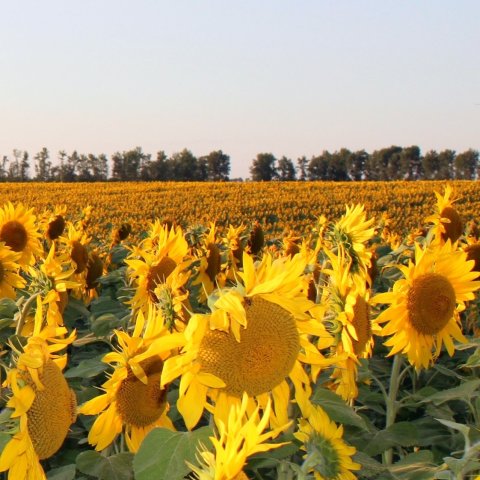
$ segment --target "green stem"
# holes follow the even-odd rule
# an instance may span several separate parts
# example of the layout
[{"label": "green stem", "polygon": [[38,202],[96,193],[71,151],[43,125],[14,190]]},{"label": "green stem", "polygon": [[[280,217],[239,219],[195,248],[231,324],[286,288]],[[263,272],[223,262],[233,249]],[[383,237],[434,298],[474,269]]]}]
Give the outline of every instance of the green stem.
[{"label": "green stem", "polygon": [[26,320],[28,314],[30,310],[31,306],[36,299],[40,293],[38,292],[34,294],[26,301],[26,302],[22,309],[20,317],[17,324],[16,331],[16,335],[20,335]]},{"label": "green stem", "polygon": [[[385,427],[386,429],[395,423],[396,416],[398,408],[397,405],[397,396],[399,388],[399,378],[402,361],[402,357],[397,354],[394,358],[390,378],[388,394],[386,404],[386,422]],[[388,449],[384,454],[384,463],[387,465],[391,465],[393,456],[393,449]]]}]

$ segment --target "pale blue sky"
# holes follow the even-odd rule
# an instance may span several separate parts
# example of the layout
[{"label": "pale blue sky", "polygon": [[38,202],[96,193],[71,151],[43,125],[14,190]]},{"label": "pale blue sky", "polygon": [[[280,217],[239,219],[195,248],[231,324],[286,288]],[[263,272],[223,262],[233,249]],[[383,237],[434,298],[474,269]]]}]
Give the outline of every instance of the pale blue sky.
[{"label": "pale blue sky", "polygon": [[32,156],[45,145],[55,158],[58,150],[113,154],[139,145],[149,154],[164,149],[169,155],[186,147],[198,156],[219,148],[231,156],[231,177],[248,176],[248,169],[256,153],[269,152],[294,159],[344,147],[371,150],[391,145],[418,145],[424,150],[450,148],[460,151],[470,148],[480,149],[480,0],[426,0],[422,1],[358,0],[291,0],[200,1],[126,0],[23,0],[0,3],[0,155],[10,154],[14,148],[28,150]]}]

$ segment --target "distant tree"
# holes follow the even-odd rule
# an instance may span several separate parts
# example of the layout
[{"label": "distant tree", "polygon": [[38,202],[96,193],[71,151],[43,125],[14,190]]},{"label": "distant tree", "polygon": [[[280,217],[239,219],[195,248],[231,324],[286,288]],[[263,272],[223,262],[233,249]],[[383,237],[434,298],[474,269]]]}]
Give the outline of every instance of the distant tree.
[{"label": "distant tree", "polygon": [[404,178],[408,180],[418,180],[424,178],[423,163],[420,148],[415,145],[409,147],[403,148],[400,154],[400,165],[402,174],[400,178]]},{"label": "distant tree", "polygon": [[254,159],[250,168],[251,179],[254,181],[271,181],[277,177],[276,162],[275,156],[271,153],[259,153],[255,159]]},{"label": "distant tree", "polygon": [[308,173],[308,179],[312,181],[321,180],[326,180],[328,176],[329,162],[330,153],[325,150],[321,155],[315,156],[310,159],[307,169]]},{"label": "distant tree", "polygon": [[453,171],[455,160],[456,155],[455,151],[448,149],[441,151],[438,155],[438,168],[437,179],[444,180],[454,179],[454,171]]},{"label": "distant tree", "polygon": [[455,178],[457,179],[470,180],[474,179],[476,173],[479,160],[479,152],[472,149],[466,151],[458,154],[455,159]]},{"label": "distant tree", "polygon": [[27,151],[24,151],[20,165],[19,178],[21,182],[25,182],[25,181],[29,180],[29,171],[30,167],[29,160],[29,155]]},{"label": "distant tree", "polygon": [[229,179],[230,169],[230,157],[221,150],[210,152],[205,158],[207,162],[207,179],[210,181],[226,181]]},{"label": "distant tree", "polygon": [[182,181],[192,181],[199,180],[200,173],[198,169],[198,163],[197,159],[190,150],[185,148],[181,152],[177,152],[171,155],[171,159],[173,170],[173,180]]},{"label": "distant tree", "polygon": [[35,180],[37,181],[44,182],[51,181],[52,177],[51,176],[51,170],[52,166],[47,148],[44,148],[34,156],[35,164]]},{"label": "distant tree", "polygon": [[438,174],[439,164],[439,155],[435,150],[431,150],[426,153],[422,159],[422,163],[423,177],[425,180],[429,180],[436,179]]},{"label": "distant tree", "polygon": [[9,180],[8,179],[8,168],[9,160],[7,155],[3,155],[0,164],[0,181],[4,182]]},{"label": "distant tree", "polygon": [[365,168],[369,155],[365,150],[361,150],[356,152],[352,152],[348,159],[347,164],[347,173],[350,179],[354,181],[359,181],[363,179],[364,172]]},{"label": "distant tree", "polygon": [[349,179],[347,168],[348,163],[349,159],[352,154],[349,149],[343,148],[341,150],[330,155],[328,159],[328,167],[327,174],[328,180],[335,181],[348,181]]},{"label": "distant tree", "polygon": [[[365,170],[365,180],[390,180],[400,178],[398,173],[394,175],[395,170],[400,163],[398,155],[402,152],[402,148],[397,146],[389,147],[374,151],[369,157],[366,163]],[[389,163],[391,163],[393,167],[389,168]]]},{"label": "distant tree", "polygon": [[297,174],[298,180],[303,181],[307,180],[307,172],[308,162],[307,157],[303,156],[298,158],[297,159]]},{"label": "distant tree", "polygon": [[112,179],[124,181],[134,181],[140,179],[140,173],[144,162],[149,160],[150,156],[143,152],[141,147],[135,147],[137,148],[127,151],[121,152],[116,152],[112,157],[113,168],[112,169]]},{"label": "distant tree", "polygon": [[295,168],[292,160],[284,156],[278,160],[277,170],[278,172],[278,177],[280,181],[291,181],[295,180],[296,174]]}]

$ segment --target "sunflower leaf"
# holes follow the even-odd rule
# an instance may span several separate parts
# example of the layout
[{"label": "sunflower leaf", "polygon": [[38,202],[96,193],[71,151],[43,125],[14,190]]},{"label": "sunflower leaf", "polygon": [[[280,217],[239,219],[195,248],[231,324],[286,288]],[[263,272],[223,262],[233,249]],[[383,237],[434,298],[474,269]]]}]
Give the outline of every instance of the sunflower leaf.
[{"label": "sunflower leaf", "polygon": [[212,434],[212,429],[208,427],[203,427],[191,432],[176,432],[162,428],[158,428],[151,431],[144,440],[133,461],[133,467],[136,480],[181,480],[190,472],[190,468],[186,464],[187,461],[196,465],[196,457],[200,444],[208,448],[211,444],[209,438]]},{"label": "sunflower leaf", "polygon": [[76,468],[75,464],[72,464],[60,467],[51,470],[47,472],[47,480],[74,480],[76,473]]},{"label": "sunflower leaf", "polygon": [[475,391],[480,387],[480,379],[474,379],[465,382],[458,386],[447,390],[439,391],[424,399],[419,403],[425,403],[432,402],[436,405],[439,405],[445,402],[453,400],[462,399],[469,399],[473,396]]},{"label": "sunflower leaf", "polygon": [[76,459],[76,464],[79,471],[100,480],[133,480],[132,463],[133,454],[129,453],[122,453],[107,457],[102,456],[101,454],[95,451],[86,451],[79,454]]}]

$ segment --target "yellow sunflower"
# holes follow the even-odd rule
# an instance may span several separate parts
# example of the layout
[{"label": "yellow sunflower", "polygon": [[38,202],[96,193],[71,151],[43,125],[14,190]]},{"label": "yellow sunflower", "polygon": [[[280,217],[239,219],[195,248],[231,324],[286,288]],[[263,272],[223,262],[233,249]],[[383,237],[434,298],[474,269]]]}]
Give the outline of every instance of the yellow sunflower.
[{"label": "yellow sunflower", "polygon": [[217,277],[220,274],[222,265],[221,252],[216,239],[216,224],[211,222],[208,234],[204,235],[203,244],[196,255],[199,260],[198,274],[192,284],[193,285],[201,285],[202,287],[199,293],[200,300],[205,300],[207,296],[211,294],[218,282]]},{"label": "yellow sunflower", "polygon": [[193,315],[185,330],[186,343],[181,354],[166,360],[162,375],[162,384],[169,383],[174,379],[181,376],[177,406],[189,429],[193,428],[199,421],[205,407],[214,413],[215,417],[226,421],[230,405],[240,403],[243,391],[265,407],[268,398],[272,397],[274,406],[271,416],[272,426],[284,425],[288,421],[287,410],[290,398],[289,378],[295,387],[295,399],[301,407],[311,394],[311,381],[302,364],[313,364],[323,367],[331,364],[333,360],[325,358],[312,342],[312,337],[319,338],[322,349],[330,346],[332,339],[318,319],[311,316],[312,311],[319,316],[317,312],[322,308],[307,299],[303,278],[306,261],[301,255],[273,260],[268,253],[256,266],[250,254],[243,253],[243,272],[238,272],[239,282],[235,287],[214,292],[208,301],[213,312],[209,315]]},{"label": "yellow sunflower", "polygon": [[87,415],[98,415],[89,433],[88,440],[99,452],[112,443],[117,436],[123,432],[130,451],[136,452],[149,431],[156,427],[175,428],[167,415],[169,408],[167,401],[167,387],[160,387],[160,378],[165,360],[170,354],[171,350],[179,347],[183,341],[183,335],[179,333],[170,334],[164,330],[163,323],[152,306],[146,320],[141,310],[138,314],[132,335],[116,330],[115,333],[120,350],[105,355],[103,361],[113,366],[115,370],[102,387],[105,393],[88,401],[79,408],[79,413]]},{"label": "yellow sunflower", "polygon": [[9,479],[18,480],[46,479],[40,461],[49,458],[59,450],[76,416],[76,398],[74,393],[69,387],[61,371],[66,366],[66,357],[55,354],[74,341],[75,332],[65,339],[66,329],[62,327],[47,326],[42,328],[44,322],[41,297],[37,297],[37,306],[34,331],[21,353],[17,351],[16,368],[9,369],[4,386],[12,390],[7,402],[7,408],[12,409],[11,415],[13,436],[0,454],[0,472],[9,470]]},{"label": "yellow sunflower", "polygon": [[188,264],[187,258],[188,248],[188,244],[184,237],[181,227],[173,228],[169,230],[165,225],[158,230],[155,242],[155,246],[150,249],[144,249],[143,246],[132,248],[132,252],[124,262],[130,267],[128,273],[131,280],[135,286],[135,293],[131,301],[132,306],[136,309],[143,309],[145,312],[150,303],[156,303],[158,300],[154,292],[156,287],[160,284],[165,283],[170,275],[177,275],[185,270]]},{"label": "yellow sunflower", "polygon": [[20,266],[18,262],[22,254],[13,251],[2,243],[0,243],[0,297],[15,299],[16,297],[16,288],[24,288],[26,281],[18,274]]},{"label": "yellow sunflower", "polygon": [[346,206],[346,212],[333,226],[328,233],[328,237],[332,245],[332,249],[342,249],[349,260],[350,268],[350,273],[355,282],[361,287],[365,281],[369,281],[368,274],[368,269],[371,264],[371,259],[372,253],[367,247],[367,243],[374,237],[375,229],[373,228],[374,218],[367,220],[363,205],[357,205],[352,207]]},{"label": "yellow sunflower", "polygon": [[[357,382],[357,372],[358,358],[366,358],[371,355],[373,344],[373,331],[375,327],[370,320],[369,309],[369,291],[365,286],[361,289],[354,284],[349,274],[350,268],[346,259],[325,249],[331,263],[331,268],[323,270],[329,277],[329,285],[324,291],[325,295],[324,301],[328,307],[325,320],[330,327],[326,327],[334,337],[335,342],[332,348],[338,356],[346,355],[345,359],[336,366],[332,375],[336,386],[336,392],[345,400],[351,401],[357,397],[358,393]],[[376,327],[376,334],[380,330]]]},{"label": "yellow sunflower", "polygon": [[343,426],[337,426],[320,406],[311,404],[309,409],[304,413],[304,417],[299,420],[298,431],[293,435],[303,444],[302,448],[306,453],[304,462],[301,468],[304,474],[313,473],[315,480],[353,480],[357,478],[351,471],[360,470],[361,466],[350,458],[355,454],[356,449],[346,444],[343,439]]},{"label": "yellow sunflower", "polygon": [[42,256],[43,252],[42,246],[39,239],[40,235],[35,225],[36,217],[33,213],[33,209],[28,210],[21,204],[14,206],[11,202],[7,202],[0,210],[0,242],[4,242],[12,250],[21,254],[18,260],[19,265],[23,268],[34,263],[36,258]]},{"label": "yellow sunflower", "polygon": [[60,237],[63,233],[66,226],[66,216],[67,206],[56,206],[53,212],[45,212],[41,221],[42,226],[42,230],[46,238],[52,241]]},{"label": "yellow sunflower", "polygon": [[443,243],[449,239],[453,244],[463,234],[464,225],[460,215],[453,205],[458,199],[455,195],[451,186],[447,185],[443,196],[438,192],[434,192],[437,198],[436,211],[433,215],[429,216],[426,220],[427,223],[433,223],[434,242],[439,242]]},{"label": "yellow sunflower", "polygon": [[63,312],[68,302],[68,290],[79,287],[81,284],[73,280],[73,277],[76,267],[71,264],[69,256],[65,252],[58,254],[55,243],[52,243],[51,247],[47,256],[38,267],[30,267],[29,272],[31,279],[29,291],[41,293],[43,299],[43,303],[48,306],[46,317],[48,325],[63,325]]},{"label": "yellow sunflower", "polygon": [[217,434],[210,438],[214,447],[215,453],[201,448],[197,457],[198,465],[188,464],[197,480],[249,480],[243,470],[249,456],[256,453],[265,452],[285,445],[289,442],[279,443],[267,443],[267,441],[276,437],[289,426],[289,423],[280,427],[264,432],[268,425],[272,402],[268,401],[262,416],[260,414],[260,409],[258,404],[253,412],[248,412],[248,396],[243,394],[241,404],[232,405],[226,422],[216,419]]},{"label": "yellow sunflower", "polygon": [[405,278],[396,281],[391,292],[377,294],[370,303],[386,303],[391,305],[377,317],[376,322],[380,324],[386,323],[379,335],[392,337],[384,343],[391,348],[389,356],[400,352],[406,354],[410,363],[418,369],[427,368],[438,356],[444,343],[449,355],[453,355],[454,351],[453,339],[462,342],[466,341],[461,331],[459,312],[465,308],[465,302],[474,298],[474,292],[480,288],[480,281],[474,281],[479,272],[471,271],[475,261],[467,261],[467,253],[456,249],[448,239],[445,244],[434,248],[422,248],[418,243],[415,247],[415,259],[406,266],[398,266]]}]

